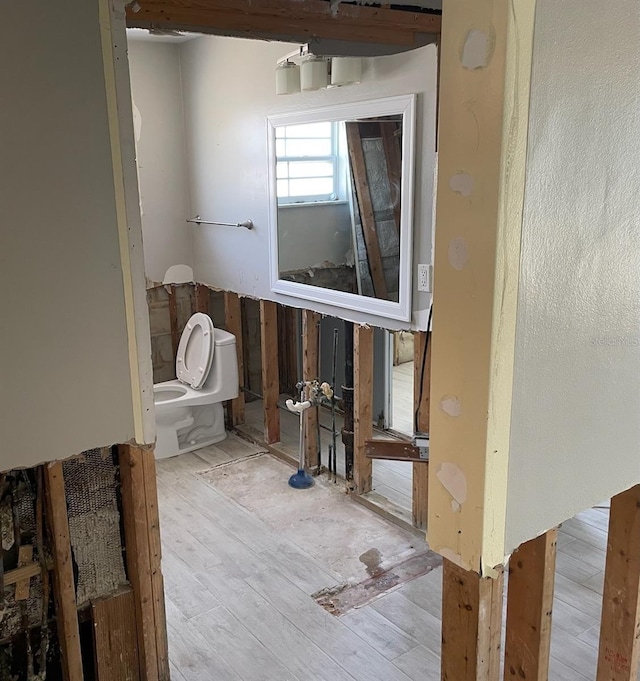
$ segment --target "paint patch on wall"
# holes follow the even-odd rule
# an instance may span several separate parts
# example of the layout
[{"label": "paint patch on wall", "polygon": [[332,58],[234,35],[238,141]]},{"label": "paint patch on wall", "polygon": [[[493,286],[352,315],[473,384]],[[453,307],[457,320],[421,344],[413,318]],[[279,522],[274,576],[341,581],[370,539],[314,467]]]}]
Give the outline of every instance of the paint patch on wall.
[{"label": "paint patch on wall", "polygon": [[440,400],[440,407],[443,412],[450,416],[455,418],[460,416],[461,412],[461,402],[456,396],[446,395]]},{"label": "paint patch on wall", "polygon": [[493,35],[484,31],[477,29],[472,29],[467,34],[462,51],[461,62],[463,67],[470,70],[474,70],[486,67],[490,62],[492,58],[495,44],[495,39]]},{"label": "paint patch on wall", "polygon": [[473,176],[467,173],[460,171],[451,177],[449,184],[450,188],[456,193],[468,198],[473,193],[474,187],[474,180]]},{"label": "paint patch on wall", "polygon": [[466,477],[460,467],[453,463],[449,462],[444,462],[439,468],[436,474],[437,478],[458,505],[463,505],[467,498],[467,482]]},{"label": "paint patch on wall", "polygon": [[443,557],[456,565],[461,568],[467,570],[471,569],[469,565],[463,560],[461,555],[454,550],[450,548],[446,547],[442,547],[435,550]]},{"label": "paint patch on wall", "polygon": [[449,258],[449,262],[454,269],[460,271],[465,268],[468,258],[468,253],[466,241],[463,237],[457,237],[450,242],[448,254]]}]

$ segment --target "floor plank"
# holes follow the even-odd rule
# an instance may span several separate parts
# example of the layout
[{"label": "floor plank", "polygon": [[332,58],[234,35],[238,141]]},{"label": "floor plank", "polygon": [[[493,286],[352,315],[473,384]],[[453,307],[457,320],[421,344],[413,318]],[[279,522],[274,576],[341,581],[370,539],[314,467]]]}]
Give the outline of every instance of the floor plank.
[{"label": "floor plank", "polygon": [[297,677],[291,672],[255,637],[249,629],[225,607],[219,607],[198,616],[192,623],[198,627],[204,638],[214,645],[218,653],[243,681],[272,681],[276,678],[280,681],[299,681]]},{"label": "floor plank", "polygon": [[323,649],[330,649],[332,658],[336,661],[356,679],[360,681],[407,681],[408,677],[377,651],[355,634],[337,618],[323,610],[312,599],[307,599],[301,591],[278,575],[266,571],[246,581],[281,612],[286,613],[293,622]]},{"label": "floor plank", "polygon": [[344,615],[339,619],[357,635],[368,643],[388,659],[392,660],[418,646],[419,642],[396,626],[374,609],[365,607],[356,609]]},{"label": "floor plank", "polygon": [[[352,514],[342,533],[360,536],[351,546],[356,555],[342,556],[349,551],[349,542],[329,540],[326,527],[335,497],[327,496],[328,513],[322,513],[305,498],[285,493],[271,500],[265,491],[257,507],[234,497],[235,484],[216,484],[243,467],[229,462],[249,460],[248,469],[260,464],[259,449],[232,436],[200,456],[197,452],[158,462],[158,480],[171,667],[175,681],[272,681],[437,681],[439,677],[440,626],[442,575],[441,567],[392,589],[362,607],[336,618],[317,604],[310,594],[346,581],[341,562],[350,565],[363,549],[391,539],[398,528],[373,515],[375,530],[367,534],[362,523],[370,513],[339,494],[340,513]],[[608,520],[608,508],[587,510],[564,524],[560,532],[553,617],[550,681],[592,681],[595,676],[604,563],[603,539]],[[393,474],[396,485],[404,475],[394,462],[383,462]],[[263,457],[265,481],[274,473],[271,457]],[[407,547],[416,547],[417,537],[406,533]],[[281,505],[265,516],[264,503]],[[247,493],[250,497],[256,480],[247,478]]]},{"label": "floor plank", "polygon": [[394,663],[401,669],[414,681],[440,681],[440,662],[439,657],[435,655],[424,646],[418,646],[410,651],[395,659]]}]

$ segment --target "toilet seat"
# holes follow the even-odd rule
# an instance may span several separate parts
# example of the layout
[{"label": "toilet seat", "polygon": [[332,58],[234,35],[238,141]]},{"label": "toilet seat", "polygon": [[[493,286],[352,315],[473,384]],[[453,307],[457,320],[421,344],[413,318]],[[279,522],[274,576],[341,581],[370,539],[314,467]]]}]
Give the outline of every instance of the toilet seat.
[{"label": "toilet seat", "polygon": [[196,390],[202,387],[208,376],[212,363],[215,346],[213,323],[208,315],[201,313],[196,313],[189,320],[183,331],[180,341],[176,358],[176,375],[178,380]]}]

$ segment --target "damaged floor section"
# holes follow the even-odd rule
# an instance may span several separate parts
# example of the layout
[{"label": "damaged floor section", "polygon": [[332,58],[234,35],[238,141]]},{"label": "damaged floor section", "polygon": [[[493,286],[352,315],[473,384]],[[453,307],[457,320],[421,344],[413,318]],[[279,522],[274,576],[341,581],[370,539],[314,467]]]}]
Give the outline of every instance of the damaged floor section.
[{"label": "damaged floor section", "polygon": [[[232,435],[224,443],[157,463],[172,681],[439,681],[440,622],[442,570],[421,537],[390,524],[344,496],[340,486],[320,481],[312,490],[291,490],[286,483],[292,469]],[[606,539],[607,509],[593,509],[563,524],[559,541],[550,680],[555,681],[585,681],[594,677]]]}]

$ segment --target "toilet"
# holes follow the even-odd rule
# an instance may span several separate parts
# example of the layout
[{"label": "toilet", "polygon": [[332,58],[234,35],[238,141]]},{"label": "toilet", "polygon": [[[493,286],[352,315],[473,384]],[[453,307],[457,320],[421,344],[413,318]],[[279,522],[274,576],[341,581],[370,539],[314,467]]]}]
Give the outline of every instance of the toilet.
[{"label": "toilet", "polygon": [[155,453],[157,459],[167,458],[219,442],[226,437],[223,402],[239,395],[239,385],[235,335],[214,327],[211,317],[203,313],[195,313],[187,323],[181,337],[176,358],[176,371],[177,379],[155,384],[154,391],[157,437]]}]

